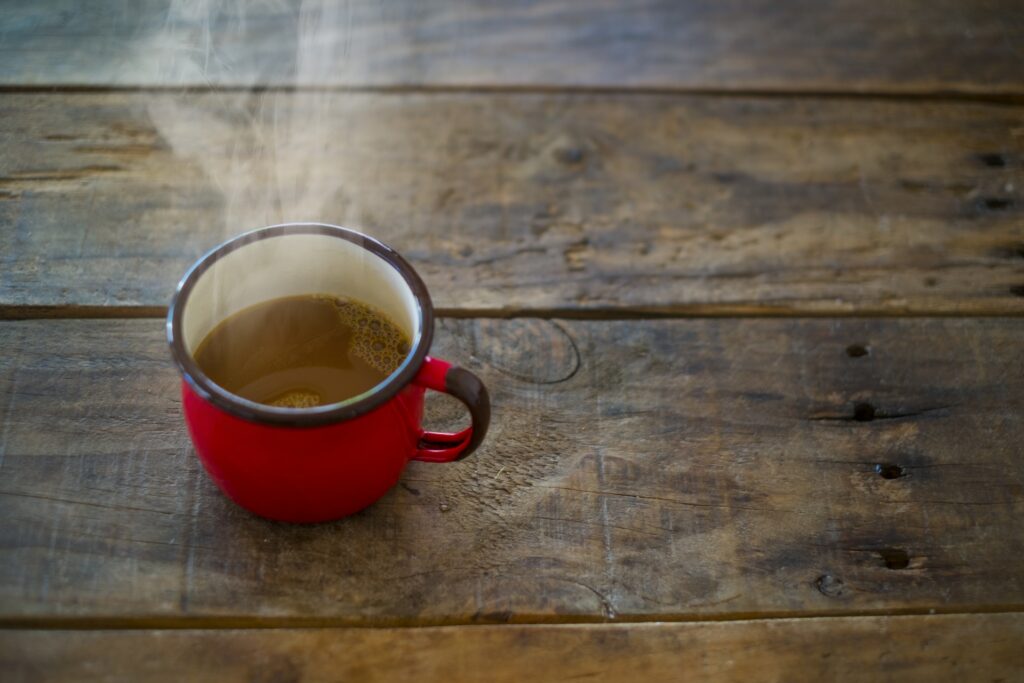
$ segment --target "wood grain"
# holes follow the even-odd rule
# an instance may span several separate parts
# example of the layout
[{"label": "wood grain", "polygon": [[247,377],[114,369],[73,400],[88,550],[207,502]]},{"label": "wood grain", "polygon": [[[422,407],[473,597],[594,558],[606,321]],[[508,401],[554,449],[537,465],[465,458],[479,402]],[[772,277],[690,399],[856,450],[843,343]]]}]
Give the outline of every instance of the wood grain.
[{"label": "wood grain", "polygon": [[1024,636],[1024,619],[1019,614],[774,620],[758,622],[558,626],[498,626],[380,629],[177,631],[7,631],[0,634],[0,666],[8,682],[110,680],[189,681],[393,681],[397,680],[518,682],[524,680],[555,681],[583,679],[590,681],[677,681],[681,680],[773,682],[864,681],[1019,681],[1024,665],[1020,643]]},{"label": "wood grain", "polygon": [[166,305],[177,279],[202,252],[244,229],[287,220],[322,220],[362,228],[399,248],[423,274],[438,306],[453,312],[497,314],[521,311],[623,311],[682,314],[1022,314],[1024,306],[1024,107],[834,99],[716,98],[672,96],[442,94],[263,93],[203,94],[140,93],[10,94],[0,97],[0,304],[8,318],[24,307],[157,307]]},{"label": "wood grain", "polygon": [[127,3],[82,3],[75,0],[43,0],[31,3],[9,3],[0,14],[0,84],[191,85],[496,86],[564,86],[836,91],[1024,93],[1021,65],[1024,24],[1017,0],[913,0],[867,4],[850,0],[684,0],[643,0],[626,4],[601,0],[519,0],[497,3],[444,0],[355,0],[351,2],[191,3],[161,0]]},{"label": "wood grain", "polygon": [[[66,623],[180,623],[324,625],[431,625],[485,622],[563,622],[1016,609],[1024,608],[1024,460],[1019,455],[1024,426],[1024,319],[570,321],[442,320],[435,352],[479,372],[491,389],[495,417],[488,440],[474,457],[453,465],[410,464],[400,485],[364,513],[327,525],[293,526],[256,519],[227,501],[201,471],[187,441],[160,320],[25,321],[0,323],[0,409],[3,415],[0,511],[0,621],[9,626]],[[466,418],[447,402],[430,422],[439,426]]]}]

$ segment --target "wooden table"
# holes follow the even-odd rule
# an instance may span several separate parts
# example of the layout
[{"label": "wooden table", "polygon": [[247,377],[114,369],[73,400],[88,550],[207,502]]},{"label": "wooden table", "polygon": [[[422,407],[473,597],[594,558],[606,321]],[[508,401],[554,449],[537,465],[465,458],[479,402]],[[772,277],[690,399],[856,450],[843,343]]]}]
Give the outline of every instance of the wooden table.
[{"label": "wooden table", "polygon": [[[195,5],[39,0],[0,6],[0,677],[4,680],[464,680],[1024,681],[1024,9],[1018,0],[716,1],[355,2],[321,7],[234,3],[205,15]],[[176,280],[201,253],[239,230],[287,219],[318,219],[362,228],[396,246],[420,269],[440,310],[435,351],[474,370],[491,386],[495,420],[484,448],[454,465],[410,464],[399,486],[367,511],[334,523],[300,527],[259,520],[226,501],[199,467],[184,429],[161,319]],[[458,406],[432,402],[432,426],[465,420]]]}]

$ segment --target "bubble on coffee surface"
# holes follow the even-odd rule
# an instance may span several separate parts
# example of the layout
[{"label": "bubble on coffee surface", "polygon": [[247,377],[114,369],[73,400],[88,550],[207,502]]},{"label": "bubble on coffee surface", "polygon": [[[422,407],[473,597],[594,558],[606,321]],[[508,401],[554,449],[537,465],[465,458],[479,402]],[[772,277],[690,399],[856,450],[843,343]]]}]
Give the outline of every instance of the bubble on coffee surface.
[{"label": "bubble on coffee surface", "polygon": [[305,390],[293,390],[284,393],[268,402],[270,406],[289,408],[306,408],[318,406],[322,403],[321,397],[317,392]]},{"label": "bubble on coffee surface", "polygon": [[406,336],[396,324],[365,304],[337,297],[323,297],[330,299],[338,312],[340,321],[353,331],[350,349],[350,353],[386,376],[394,372],[404,360],[410,349],[409,341]]}]

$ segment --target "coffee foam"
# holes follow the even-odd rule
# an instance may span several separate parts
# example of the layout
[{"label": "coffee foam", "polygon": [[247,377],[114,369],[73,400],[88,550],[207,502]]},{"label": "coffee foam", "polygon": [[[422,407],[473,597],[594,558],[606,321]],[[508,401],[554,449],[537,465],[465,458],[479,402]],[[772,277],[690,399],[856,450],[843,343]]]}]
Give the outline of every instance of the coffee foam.
[{"label": "coffee foam", "polygon": [[335,307],[341,323],[353,331],[350,349],[350,353],[386,376],[394,372],[406,357],[410,349],[409,341],[397,325],[383,314],[360,302],[333,297],[322,297],[330,300]]},{"label": "coffee foam", "polygon": [[269,405],[277,407],[294,408],[306,408],[318,406],[322,403],[321,396],[316,392],[304,390],[295,390],[288,392],[269,402]]}]

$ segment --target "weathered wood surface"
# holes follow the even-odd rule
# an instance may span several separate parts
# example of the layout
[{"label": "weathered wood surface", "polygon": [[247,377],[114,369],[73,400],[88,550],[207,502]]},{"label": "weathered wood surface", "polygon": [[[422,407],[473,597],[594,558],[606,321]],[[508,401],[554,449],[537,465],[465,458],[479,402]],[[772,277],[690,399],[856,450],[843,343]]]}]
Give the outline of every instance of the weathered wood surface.
[{"label": "weathered wood surface", "polygon": [[1020,681],[1024,670],[1024,618],[1018,614],[899,617],[818,618],[744,622],[620,625],[439,627],[415,629],[294,629],[206,631],[7,631],[0,633],[0,666],[6,682],[121,680],[176,681],[397,681],[483,681],[503,682],[576,680],[620,682],[624,680],[673,681],[681,680],[816,683],[823,681],[909,682],[960,681]]},{"label": "weathered wood surface", "polygon": [[0,98],[0,306],[164,306],[183,271],[205,250],[241,230],[284,220],[323,220],[363,228],[405,252],[423,274],[439,307],[464,311],[631,308],[635,310],[735,314],[764,313],[1023,313],[1024,298],[1024,107],[830,99],[716,98],[669,96],[436,94],[401,95],[272,93],[189,95],[161,93],[8,94]]},{"label": "weathered wood surface", "polygon": [[1024,607],[1024,460],[1019,456],[1024,427],[1024,319],[570,321],[445,319],[440,324],[437,352],[478,371],[491,387],[495,418],[488,441],[473,458],[448,466],[412,463],[399,486],[369,510],[346,520],[315,526],[278,525],[248,515],[221,496],[197,465],[185,434],[160,320],[9,321],[0,325],[0,405],[3,409],[0,550],[0,619],[8,625],[50,623],[59,618],[169,620],[205,616],[224,626],[283,617],[305,625],[379,625],[803,615],[901,611],[973,611]]},{"label": "weathered wood surface", "polygon": [[1018,0],[913,0],[867,4],[853,0],[684,0],[645,0],[625,4],[603,0],[520,0],[498,3],[421,0],[331,2],[205,3],[160,0],[126,3],[82,3],[77,0],[40,0],[30,3],[5,3],[0,14],[0,84],[201,85],[305,84],[359,86],[445,85],[468,86],[585,86],[840,91],[1024,93],[1024,25]]}]

